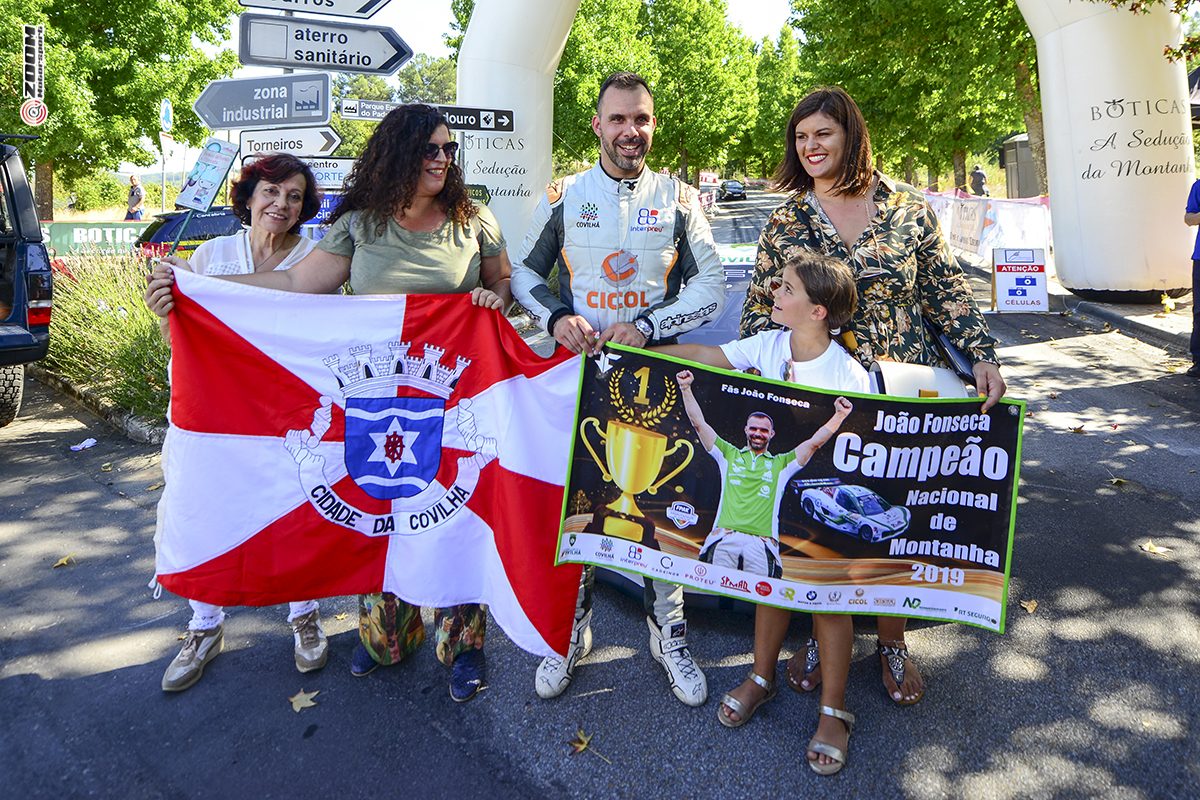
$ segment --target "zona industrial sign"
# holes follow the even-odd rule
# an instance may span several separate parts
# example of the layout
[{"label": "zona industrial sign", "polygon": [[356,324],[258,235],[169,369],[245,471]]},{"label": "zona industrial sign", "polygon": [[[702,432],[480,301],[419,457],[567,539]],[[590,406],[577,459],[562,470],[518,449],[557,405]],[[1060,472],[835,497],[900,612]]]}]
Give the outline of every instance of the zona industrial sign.
[{"label": "zona industrial sign", "polygon": [[309,72],[263,77],[215,80],[208,85],[193,104],[193,109],[210,129],[247,129],[328,124],[331,115],[330,94],[330,74]]}]

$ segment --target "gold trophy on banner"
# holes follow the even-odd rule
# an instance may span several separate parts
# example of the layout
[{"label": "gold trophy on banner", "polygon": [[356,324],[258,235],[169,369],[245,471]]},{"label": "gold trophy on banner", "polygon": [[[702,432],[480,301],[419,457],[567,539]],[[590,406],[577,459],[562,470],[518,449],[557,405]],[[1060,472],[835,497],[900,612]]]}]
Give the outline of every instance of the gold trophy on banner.
[{"label": "gold trophy on banner", "polygon": [[[653,536],[654,524],[642,514],[633,496],[647,491],[652,494],[689,464],[695,452],[690,441],[679,439],[668,451],[666,435],[611,419],[603,431],[597,418],[588,416],[580,426],[580,434],[586,447],[600,469],[604,482],[615,482],[623,492],[615,502],[597,508],[592,521],[583,529],[588,533],[601,533],[641,542],[644,536]],[[675,454],[681,448],[686,448],[687,454],[683,461],[667,475],[656,481],[666,457]],[[605,445],[607,468],[588,439],[586,431],[589,424],[595,427]]]}]

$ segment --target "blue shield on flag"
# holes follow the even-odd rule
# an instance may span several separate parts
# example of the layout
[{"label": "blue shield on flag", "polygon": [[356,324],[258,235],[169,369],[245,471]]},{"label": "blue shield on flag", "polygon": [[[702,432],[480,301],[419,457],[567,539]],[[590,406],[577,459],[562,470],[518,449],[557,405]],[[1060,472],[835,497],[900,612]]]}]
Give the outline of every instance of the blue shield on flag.
[{"label": "blue shield on flag", "polygon": [[429,486],[436,476],[440,465],[445,408],[443,399],[427,397],[347,397],[345,409],[345,464],[351,477],[362,490],[375,499],[390,500],[415,496]]}]

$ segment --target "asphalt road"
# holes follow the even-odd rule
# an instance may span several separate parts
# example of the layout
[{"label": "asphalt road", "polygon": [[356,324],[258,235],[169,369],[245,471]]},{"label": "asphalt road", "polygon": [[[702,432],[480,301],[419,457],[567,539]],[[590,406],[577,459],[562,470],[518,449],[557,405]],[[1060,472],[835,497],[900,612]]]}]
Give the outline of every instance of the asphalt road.
[{"label": "asphalt road", "polygon": [[[925,698],[913,708],[896,708],[882,695],[872,618],[859,617],[847,704],[858,717],[846,770],[827,780],[809,771],[802,752],[815,727],[817,699],[785,688],[744,727],[728,731],[715,718],[719,696],[742,680],[751,660],[751,620],[729,611],[690,612],[691,647],[709,676],[710,700],[700,709],[685,708],[670,695],[660,668],[650,659],[640,603],[600,586],[593,628],[597,645],[563,698],[542,702],[532,688],[537,659],[517,649],[494,625],[488,638],[489,684],[475,700],[461,706],[449,700],[446,673],[428,646],[410,662],[358,679],[348,673],[348,658],[357,638],[352,597],[321,601],[331,654],[326,669],[306,676],[294,671],[285,607],[232,609],[226,624],[226,649],[196,686],[178,695],[163,695],[158,684],[189,616],[184,600],[150,596],[158,452],[130,442],[66,398],[31,381],[21,416],[0,437],[0,796],[161,798],[424,797],[715,798],[765,797],[958,798],[1200,798],[1200,607],[1200,383],[1167,369],[1179,361],[1156,346],[1076,316],[991,316],[1012,396],[1028,400],[1006,634],[951,624],[914,622],[907,640],[928,681]],[[714,227],[721,241],[753,241],[774,200],[754,192],[745,203],[726,203]],[[301,689],[320,690],[316,706],[296,714],[286,700]],[[804,641],[810,621],[798,615],[785,646],[785,657]],[[597,752],[572,755],[568,743],[582,727]],[[90,451],[68,450],[89,435],[100,440]],[[1149,540],[1170,551],[1156,555],[1139,548]]]}]

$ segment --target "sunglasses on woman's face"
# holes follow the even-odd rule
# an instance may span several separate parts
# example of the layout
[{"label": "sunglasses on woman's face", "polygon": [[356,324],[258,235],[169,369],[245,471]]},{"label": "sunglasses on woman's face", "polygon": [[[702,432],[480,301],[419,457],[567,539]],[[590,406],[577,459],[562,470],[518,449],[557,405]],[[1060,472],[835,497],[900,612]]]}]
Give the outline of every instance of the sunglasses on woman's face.
[{"label": "sunglasses on woman's face", "polygon": [[445,155],[447,160],[453,160],[459,147],[458,143],[454,141],[450,141],[445,144],[440,146],[435,143],[431,142],[426,143],[423,154],[425,160],[435,160],[440,149]]}]

